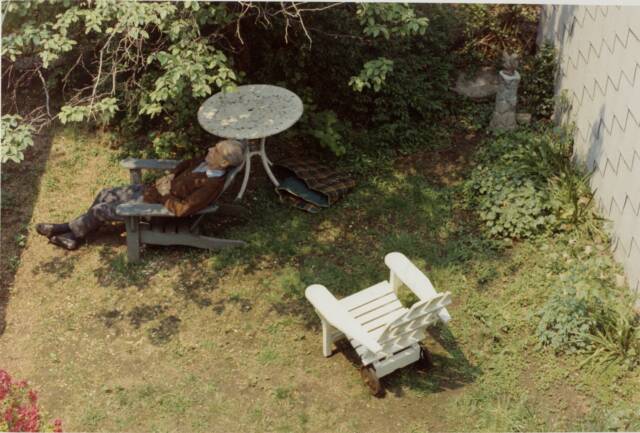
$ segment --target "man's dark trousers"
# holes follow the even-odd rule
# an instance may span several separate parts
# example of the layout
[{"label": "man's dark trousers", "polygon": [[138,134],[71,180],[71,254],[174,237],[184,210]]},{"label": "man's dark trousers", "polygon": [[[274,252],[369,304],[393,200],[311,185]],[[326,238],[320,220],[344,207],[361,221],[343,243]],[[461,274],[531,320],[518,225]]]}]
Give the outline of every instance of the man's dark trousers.
[{"label": "man's dark trousers", "polygon": [[123,203],[130,202],[143,203],[144,185],[137,184],[124,187],[104,188],[97,196],[88,211],[68,223],[75,237],[84,238],[87,234],[96,230],[105,222],[116,221],[123,221],[124,219],[116,214],[116,210],[117,206]]}]

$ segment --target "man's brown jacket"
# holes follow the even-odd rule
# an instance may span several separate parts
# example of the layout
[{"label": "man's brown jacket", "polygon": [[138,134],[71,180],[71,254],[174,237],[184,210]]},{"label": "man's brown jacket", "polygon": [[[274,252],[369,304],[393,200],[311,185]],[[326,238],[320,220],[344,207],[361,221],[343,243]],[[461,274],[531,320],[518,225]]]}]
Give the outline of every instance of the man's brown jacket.
[{"label": "man's brown jacket", "polygon": [[170,193],[163,196],[158,191],[155,185],[145,185],[144,197],[144,201],[148,203],[161,203],[178,217],[189,216],[205,208],[214,202],[222,192],[225,180],[225,176],[215,177],[208,177],[205,172],[193,173],[193,170],[205,160],[202,158],[183,161],[173,170],[174,177],[171,183]]}]

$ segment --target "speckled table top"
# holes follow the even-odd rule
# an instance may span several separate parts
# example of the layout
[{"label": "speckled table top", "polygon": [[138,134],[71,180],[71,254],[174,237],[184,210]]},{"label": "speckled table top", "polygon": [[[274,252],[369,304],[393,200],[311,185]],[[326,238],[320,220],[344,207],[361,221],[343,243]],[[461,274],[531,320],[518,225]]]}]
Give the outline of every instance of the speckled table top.
[{"label": "speckled table top", "polygon": [[198,110],[198,120],[200,124],[207,132],[223,138],[246,139],[253,139],[267,137],[283,131],[290,127],[299,119],[303,112],[303,103],[295,93],[280,87],[269,85],[245,85],[237,87],[235,91],[217,93],[206,100]]}]

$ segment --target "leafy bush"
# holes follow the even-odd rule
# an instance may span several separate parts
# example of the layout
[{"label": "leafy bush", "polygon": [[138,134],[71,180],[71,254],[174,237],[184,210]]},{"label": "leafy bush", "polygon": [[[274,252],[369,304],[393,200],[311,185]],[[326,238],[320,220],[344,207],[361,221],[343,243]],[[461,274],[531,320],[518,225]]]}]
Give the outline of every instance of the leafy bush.
[{"label": "leafy bush", "polygon": [[[296,138],[325,147],[336,154],[363,161],[431,147],[445,128],[438,132],[435,127],[455,114],[461,102],[450,90],[457,68],[484,36],[484,27],[501,34],[497,46],[531,39],[534,6],[472,6],[384,4],[339,4],[299,7],[282,3],[225,3],[183,2],[139,3],[102,0],[88,3],[44,2],[10,2],[5,11],[2,58],[7,65],[4,84],[22,86],[20,94],[41,85],[47,101],[39,100],[37,121],[24,118],[38,129],[54,118],[66,122],[96,122],[116,126],[124,152],[138,156],[178,158],[193,155],[210,137],[195,122],[195,111],[204,98],[221,89],[245,82],[264,82],[282,85],[305,97],[305,116],[291,131]],[[13,82],[16,70],[29,71],[20,83]]]},{"label": "leafy bush", "polygon": [[571,259],[568,270],[561,274],[559,284],[545,304],[537,313],[540,320],[535,332],[541,346],[548,346],[557,353],[591,353],[582,365],[590,364],[594,367],[606,367],[615,363],[631,368],[640,364],[640,319],[633,308],[634,300],[626,288],[616,287],[612,277],[615,266],[610,257],[593,254],[583,254]]},{"label": "leafy bush", "polygon": [[29,125],[18,123],[22,120],[21,116],[13,115],[3,115],[1,119],[0,132],[0,162],[5,163],[10,160],[19,163],[24,159],[24,152],[28,147],[33,145],[32,133],[34,132],[34,128]]},{"label": "leafy bush", "polygon": [[423,34],[428,24],[428,19],[424,17],[416,17],[414,9],[405,4],[396,4],[390,3],[375,5],[363,3],[359,5],[356,14],[363,28],[364,34],[375,37],[382,36],[388,40],[392,35],[407,36],[418,34]]},{"label": "leafy bush", "polygon": [[36,86],[41,86],[42,101],[32,95],[28,103],[36,101],[42,105],[27,111],[19,99],[11,101],[18,109],[36,114],[23,119],[39,129],[56,118],[63,122],[97,122],[105,124],[114,120],[127,127],[120,130],[130,136],[145,136],[148,132],[179,131],[182,135],[198,129],[193,127],[193,111],[198,101],[218,89],[233,85],[238,78],[230,67],[231,62],[219,46],[214,43],[216,30],[234,21],[233,5],[215,4],[157,2],[153,3],[103,1],[74,3],[38,1],[34,2],[11,2],[3,10],[3,44],[2,59],[7,65],[3,76],[5,85],[23,87],[19,95]]},{"label": "leafy bush", "polygon": [[359,92],[366,88],[372,88],[376,93],[380,90],[387,77],[387,74],[391,73],[393,69],[393,63],[391,60],[381,57],[381,58],[369,61],[365,63],[363,69],[359,75],[350,78],[349,85],[355,90]]},{"label": "leafy bush", "polygon": [[554,293],[538,313],[540,320],[536,329],[536,333],[540,346],[549,346],[557,354],[583,352],[591,348],[592,346],[589,336],[595,328],[595,321],[591,315],[587,300],[577,298],[575,288],[567,287]]},{"label": "leafy bush", "polygon": [[45,425],[42,421],[41,411],[38,404],[38,396],[36,392],[29,388],[26,381],[15,382],[5,370],[0,369],[0,431],[23,432],[32,432],[45,431],[62,432],[62,421],[56,418],[51,425]]},{"label": "leafy bush", "polygon": [[552,212],[552,208],[547,192],[541,188],[531,179],[507,166],[496,168],[484,166],[476,167],[471,179],[473,185],[471,189],[477,198],[477,209],[479,217],[484,223],[490,235],[517,238],[528,238],[537,235],[555,222],[555,217]]},{"label": "leafy bush", "polygon": [[[245,71],[249,81],[278,83],[295,91],[305,102],[305,112],[301,121],[292,130],[298,140],[319,144],[332,150],[353,165],[365,160],[378,161],[389,158],[397,153],[431,148],[436,135],[435,126],[450,117],[460,101],[450,90],[455,70],[451,53],[455,36],[451,31],[455,18],[450,7],[442,5],[413,5],[416,21],[422,23],[414,33],[402,32],[402,40],[392,32],[388,40],[381,31],[377,36],[362,30],[369,37],[363,37],[359,27],[369,28],[368,21],[364,23],[349,9],[359,10],[354,4],[309,17],[308,24],[314,43],[310,48],[303,39],[294,39],[284,47],[277,35],[259,26],[251,27],[245,31],[253,35],[250,51],[251,65]],[[407,11],[392,15],[393,21],[400,26],[396,19]],[[373,24],[383,22],[377,14]],[[428,16],[428,26],[423,25]]]},{"label": "leafy bush", "polygon": [[522,78],[520,84],[520,94],[521,104],[524,109],[532,114],[535,119],[548,119],[553,115],[555,99],[555,77],[557,66],[557,58],[555,50],[553,46],[549,44],[544,44],[534,55],[525,57],[523,64],[520,70]]},{"label": "leafy bush", "polygon": [[[11,2],[4,9],[2,56],[5,63],[4,85],[21,87],[21,93],[40,85],[44,98],[31,97],[40,104],[34,112],[25,109],[16,97],[11,108],[39,114],[23,121],[40,127],[57,118],[62,122],[94,122],[117,125],[127,152],[142,156],[185,157],[198,149],[209,137],[195,122],[195,110],[208,95],[246,81],[278,83],[297,91],[312,88],[312,99],[323,102],[309,124],[314,125],[311,137],[340,155],[348,149],[340,133],[342,115],[323,99],[332,89],[340,88],[341,105],[345,106],[354,92],[351,86],[363,92],[377,93],[391,76],[398,51],[388,50],[384,46],[403,46],[403,40],[423,34],[428,26],[428,19],[407,4],[339,4],[298,7],[294,4],[276,3],[251,3],[162,2],[148,3],[101,0],[94,2]],[[332,51],[335,37],[319,37],[333,17],[338,17],[338,44],[348,56],[334,56],[326,59],[320,54]],[[366,95],[368,103],[375,99],[373,95]]]},{"label": "leafy bush", "polygon": [[346,122],[339,122],[335,112],[328,110],[313,112],[307,118],[309,119],[307,123],[302,125],[307,126],[304,130],[307,134],[316,139],[321,146],[327,148],[337,156],[341,156],[345,154],[348,149],[344,140],[348,128]]},{"label": "leafy bush", "polygon": [[592,194],[588,184],[588,176],[581,172],[571,161],[572,142],[568,131],[555,132],[546,126],[538,129],[524,129],[489,138],[475,155],[476,165],[464,187],[467,204],[476,210],[490,235],[499,237],[530,238],[546,233],[583,227],[591,234],[599,230],[598,219],[591,207]]}]

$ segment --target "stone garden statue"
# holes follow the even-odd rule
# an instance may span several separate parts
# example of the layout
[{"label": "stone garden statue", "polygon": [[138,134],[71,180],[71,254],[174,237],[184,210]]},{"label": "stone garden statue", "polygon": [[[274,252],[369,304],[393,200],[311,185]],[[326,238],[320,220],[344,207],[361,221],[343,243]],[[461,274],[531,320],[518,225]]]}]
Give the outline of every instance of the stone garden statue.
[{"label": "stone garden statue", "polygon": [[498,87],[496,95],[496,102],[494,112],[490,124],[490,129],[495,130],[509,130],[514,129],[517,125],[516,118],[517,93],[520,76],[517,71],[518,63],[518,55],[515,53],[510,55],[505,51],[503,54],[503,69],[499,71],[498,78]]},{"label": "stone garden statue", "polygon": [[516,70],[519,64],[519,58],[516,52],[510,55],[505,51],[503,54],[503,69],[507,75],[512,76],[516,73]]}]

